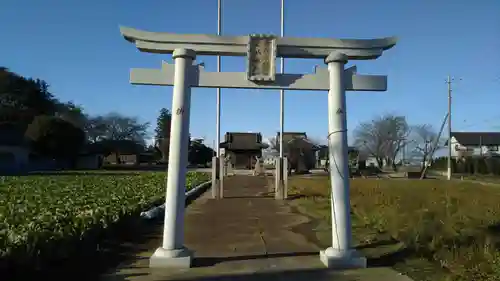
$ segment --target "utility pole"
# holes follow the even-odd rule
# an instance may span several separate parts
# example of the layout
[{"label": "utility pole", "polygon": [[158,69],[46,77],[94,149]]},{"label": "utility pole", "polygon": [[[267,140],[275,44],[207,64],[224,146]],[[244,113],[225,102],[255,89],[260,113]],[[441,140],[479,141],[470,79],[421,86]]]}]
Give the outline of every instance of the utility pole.
[{"label": "utility pole", "polygon": [[453,78],[452,78],[448,75],[446,83],[447,83],[448,89],[448,149],[447,170],[447,180],[451,180],[452,171],[451,170],[451,165],[452,149],[451,138],[452,138],[451,134],[452,130],[451,123],[451,118],[452,98],[452,89],[451,85]]},{"label": "utility pole", "polygon": [[[452,83],[455,79],[449,75],[448,76],[446,81],[448,88],[448,151],[447,172],[447,179],[451,181],[452,170],[451,172],[451,167],[452,147],[451,140],[452,136],[451,135],[452,127],[451,123],[452,113],[451,114],[452,108]],[[458,79],[461,80],[463,79]]]}]

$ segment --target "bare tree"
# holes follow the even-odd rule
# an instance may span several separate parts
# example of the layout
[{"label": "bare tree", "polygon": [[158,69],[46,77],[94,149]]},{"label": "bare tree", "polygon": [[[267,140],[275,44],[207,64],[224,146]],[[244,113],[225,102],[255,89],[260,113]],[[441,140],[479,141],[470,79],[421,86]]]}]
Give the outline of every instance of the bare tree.
[{"label": "bare tree", "polygon": [[84,130],[86,134],[87,138],[87,142],[94,143],[101,140],[105,137],[107,128],[104,119],[104,117],[100,116],[95,117],[87,116],[86,117],[86,121],[84,125]]},{"label": "bare tree", "polygon": [[149,123],[142,123],[135,117],[124,116],[117,113],[110,113],[106,115],[88,118],[87,123],[84,128],[88,139],[92,142],[103,140],[128,140],[143,144],[145,143],[145,139],[148,135]]},{"label": "bare tree", "polygon": [[107,139],[118,140],[131,140],[139,142],[144,142],[145,138],[148,135],[147,130],[149,127],[149,123],[140,123],[136,117],[130,117],[121,115],[117,113],[108,113],[104,118],[107,129]]},{"label": "bare tree", "polygon": [[354,144],[358,147],[360,151],[375,158],[379,167],[382,167],[384,163],[391,166],[396,170],[395,159],[401,150],[406,145],[408,137],[411,131],[410,126],[408,125],[404,116],[399,116],[388,114],[376,118],[368,122],[361,123],[354,131]]},{"label": "bare tree", "polygon": [[276,145],[275,138],[271,137],[269,138],[265,138],[263,142],[268,145],[267,146],[267,147],[263,149],[262,153],[264,158],[275,156],[278,154],[278,151],[275,146]]},{"label": "bare tree", "polygon": [[432,154],[434,151],[442,147],[443,143],[441,140],[437,140],[438,136],[438,132],[430,124],[424,124],[420,125],[413,126],[412,131],[410,138],[411,140],[409,145],[412,152],[410,155],[412,157],[416,157],[420,159],[422,164],[423,169],[426,163],[426,162],[431,160]]},{"label": "bare tree", "polygon": [[269,149],[272,151],[278,152],[280,151],[279,144],[279,139],[275,137],[271,137],[268,139]]}]

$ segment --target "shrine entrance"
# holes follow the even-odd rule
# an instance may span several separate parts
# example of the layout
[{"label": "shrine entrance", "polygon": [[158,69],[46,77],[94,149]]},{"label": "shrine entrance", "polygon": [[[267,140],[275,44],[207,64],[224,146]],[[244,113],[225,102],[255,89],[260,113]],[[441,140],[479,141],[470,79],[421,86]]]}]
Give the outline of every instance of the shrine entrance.
[{"label": "shrine entrance", "polygon": [[[142,31],[131,28],[121,27],[121,32],[124,38],[135,45],[141,52],[172,54],[174,64],[163,62],[160,69],[131,69],[130,82],[134,84],[168,86],[173,86],[173,93],[170,147],[165,210],[165,218],[163,242],[150,259],[150,267],[190,267],[193,253],[184,247],[184,215],[185,189],[191,96],[191,87],[220,88],[268,89],[328,91],[328,139],[331,186],[332,234],[332,246],[320,252],[320,259],[327,267],[342,266],[366,267],[366,259],[356,254],[351,246],[351,227],[350,216],[348,152],[345,91],[385,91],[387,87],[387,76],[359,75],[355,66],[345,69],[345,64],[350,60],[372,60],[381,56],[385,50],[392,48],[397,42],[396,37],[366,40],[314,38],[296,38],[257,34],[246,36],[224,36],[201,34],[178,34]],[[207,72],[202,65],[192,65],[197,55],[240,56],[247,56],[247,72]],[[276,73],[275,64],[277,57],[288,58],[323,58],[327,68],[317,68],[313,74],[298,74]],[[223,163],[216,156],[213,160],[212,183],[213,198],[219,199],[223,197]],[[285,163],[280,161],[276,164],[275,181],[275,192],[277,200],[286,198]]]}]

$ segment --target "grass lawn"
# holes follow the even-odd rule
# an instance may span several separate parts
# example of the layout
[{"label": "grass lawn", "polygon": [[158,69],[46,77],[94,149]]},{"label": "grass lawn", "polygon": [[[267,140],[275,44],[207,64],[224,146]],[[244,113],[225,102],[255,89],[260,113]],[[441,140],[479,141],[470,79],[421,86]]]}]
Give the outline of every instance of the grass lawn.
[{"label": "grass lawn", "polygon": [[[446,280],[500,280],[500,238],[500,188],[468,182],[433,180],[411,180],[353,179],[351,183],[351,210],[354,245],[369,259],[369,266],[391,266],[397,270],[417,280],[441,281]],[[331,241],[329,192],[329,183],[327,177],[297,178],[290,178],[289,187],[293,205],[301,212],[312,218],[316,242],[325,247],[329,246]]]},{"label": "grass lawn", "polygon": [[[154,205],[163,202],[165,194],[165,172],[111,172],[101,171],[69,172],[52,173],[15,177],[0,177],[0,268],[21,264],[35,265],[51,260],[60,260],[74,255],[81,250],[82,241],[94,241],[86,248],[94,248],[107,228],[124,219],[132,217]],[[189,172],[187,178],[187,189],[209,179],[209,174]]]},{"label": "grass lawn", "polygon": [[462,175],[464,176],[458,175],[454,175],[454,178],[460,179],[462,178],[465,180],[473,180],[485,183],[500,184],[500,176],[494,175]]}]

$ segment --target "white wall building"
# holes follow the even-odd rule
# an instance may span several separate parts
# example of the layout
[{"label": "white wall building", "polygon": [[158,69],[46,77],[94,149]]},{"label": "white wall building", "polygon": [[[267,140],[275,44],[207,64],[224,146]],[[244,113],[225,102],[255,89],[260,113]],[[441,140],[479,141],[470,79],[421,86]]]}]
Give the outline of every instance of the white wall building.
[{"label": "white wall building", "polygon": [[473,156],[500,156],[499,150],[500,142],[500,132],[452,132],[451,144],[452,148],[452,157]]}]

